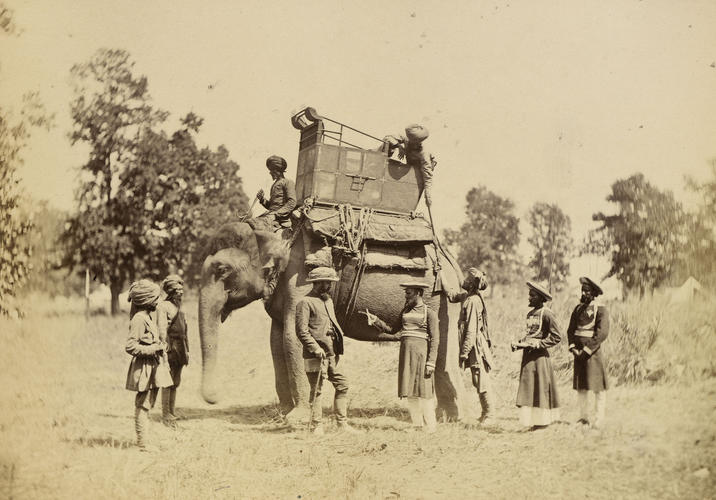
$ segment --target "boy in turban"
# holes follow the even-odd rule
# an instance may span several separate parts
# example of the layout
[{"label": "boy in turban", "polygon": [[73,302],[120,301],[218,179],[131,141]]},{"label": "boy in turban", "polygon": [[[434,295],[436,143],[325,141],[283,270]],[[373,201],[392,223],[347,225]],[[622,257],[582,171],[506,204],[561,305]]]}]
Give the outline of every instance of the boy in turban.
[{"label": "boy in turban", "polygon": [[166,345],[160,338],[155,320],[151,315],[156,309],[160,295],[159,286],[147,279],[141,279],[130,286],[128,299],[131,303],[129,333],[125,348],[126,352],[132,356],[126,380],[126,389],[137,392],[135,399],[135,428],[137,436],[137,446],[144,451],[151,451],[145,440],[148,423],[148,412],[154,406],[159,388],[170,386],[172,382],[164,356]]}]

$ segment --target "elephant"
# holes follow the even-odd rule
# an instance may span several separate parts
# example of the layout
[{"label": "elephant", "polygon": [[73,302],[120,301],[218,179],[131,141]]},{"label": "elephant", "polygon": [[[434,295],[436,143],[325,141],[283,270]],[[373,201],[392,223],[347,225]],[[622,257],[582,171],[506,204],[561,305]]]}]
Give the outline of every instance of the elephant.
[{"label": "elephant", "polygon": [[[275,257],[275,237],[263,231],[255,230],[246,222],[235,222],[221,227],[206,247],[199,289],[199,326],[202,356],[202,395],[208,403],[217,403],[219,394],[216,375],[218,341],[220,325],[231,312],[261,298],[264,281],[263,268],[268,260]],[[309,412],[309,386],[304,369],[301,344],[295,332],[295,311],[297,303],[312,287],[306,280],[308,269],[306,263],[307,251],[319,241],[306,229],[296,231],[293,243],[285,253],[283,268],[274,294],[266,309],[271,318],[270,343],[275,375],[275,387],[281,411],[289,421],[305,419]],[[396,320],[405,301],[398,283],[415,278],[435,282],[437,253],[430,258],[425,257],[425,262],[433,262],[424,269],[361,266],[356,256],[333,259],[340,278],[334,287],[334,300],[337,316],[346,336],[357,340],[374,341],[378,332],[367,324],[366,317],[356,312],[368,309],[389,323]],[[441,336],[435,379],[438,409],[448,420],[458,420],[462,417],[464,388],[458,361],[458,320],[460,304],[451,301],[448,292],[426,293],[424,298],[429,307],[438,312]],[[453,289],[462,282],[458,266],[443,265],[440,275],[443,283],[450,282]],[[422,255],[440,251],[431,242],[411,247]],[[369,244],[367,253],[368,257],[391,245]]]}]

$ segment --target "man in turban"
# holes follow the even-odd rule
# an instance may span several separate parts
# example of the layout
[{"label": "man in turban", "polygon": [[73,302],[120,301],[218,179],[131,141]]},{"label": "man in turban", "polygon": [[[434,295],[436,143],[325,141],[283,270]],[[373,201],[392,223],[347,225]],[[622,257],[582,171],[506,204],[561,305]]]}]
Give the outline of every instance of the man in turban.
[{"label": "man in turban", "polygon": [[285,159],[279,156],[273,155],[266,160],[266,165],[273,180],[274,181],[270,189],[270,195],[267,200],[265,197],[264,189],[260,189],[257,194],[258,200],[268,211],[260,216],[275,230],[284,227],[290,227],[290,215],[296,206],[296,195],[294,182],[285,178],[284,175],[287,168],[287,163]]},{"label": "man in turban", "polygon": [[429,133],[426,127],[418,124],[412,124],[405,127],[405,136],[386,136],[383,141],[388,144],[388,155],[392,154],[393,150],[397,148],[399,152],[399,158],[405,158],[407,164],[418,168],[422,174],[426,204],[430,207],[432,203],[431,193],[433,173],[436,166],[437,162],[434,156],[424,149],[423,142],[428,138]]},{"label": "man in turban", "polygon": [[156,309],[160,295],[160,287],[145,278],[135,282],[130,286],[128,299],[131,303],[129,333],[125,347],[125,351],[132,356],[126,379],[126,389],[136,392],[135,399],[135,429],[137,436],[137,446],[143,450],[152,450],[145,441],[148,422],[148,411],[154,406],[159,388],[171,386],[171,380],[164,353],[166,345],[159,337],[157,326],[152,314]]},{"label": "man in turban", "polygon": [[181,382],[181,374],[184,366],[188,364],[189,358],[189,351],[187,335],[187,323],[181,307],[184,290],[184,283],[181,277],[175,274],[171,274],[165,278],[161,285],[167,297],[157,306],[157,321],[159,338],[167,344],[166,350],[169,368],[172,380],[172,386],[162,389],[162,419],[164,424],[170,427],[175,427],[177,418],[175,413],[176,397],[177,389]]},{"label": "man in turban", "polygon": [[[609,319],[608,310],[603,306],[597,303],[596,298],[603,293],[601,287],[594,281],[588,277],[580,277],[581,297],[580,302],[575,308],[571,316],[567,332],[569,345],[569,351],[574,355],[574,366],[573,387],[578,393],[578,398],[580,413],[579,423],[586,424],[592,423],[597,428],[603,424],[606,410],[606,392],[608,388],[607,375],[601,345],[606,339],[609,333]],[[588,401],[590,391],[595,394],[596,418],[591,420],[589,416]]]},{"label": "man in turban", "polygon": [[462,303],[459,324],[461,338],[460,361],[461,366],[470,368],[472,376],[472,382],[477,391],[482,410],[480,422],[485,424],[490,415],[491,409],[490,384],[489,373],[494,365],[487,320],[487,312],[485,304],[480,292],[487,288],[487,279],[485,273],[475,268],[470,268],[462,286],[467,292],[467,296]]},{"label": "man in turban", "polygon": [[[286,159],[273,155],[266,160],[266,165],[271,176],[274,181],[270,190],[270,197],[266,199],[263,189],[259,190],[256,196],[259,201],[267,210],[264,214],[246,221],[254,230],[259,231],[275,232],[282,228],[287,228],[291,226],[290,218],[291,212],[296,208],[296,195],[294,182],[284,177],[287,166]],[[281,243],[281,238],[277,236],[273,244],[267,246],[269,257],[268,261],[264,266],[264,284],[263,297],[265,301],[269,301],[278,283],[279,267],[279,262],[286,247]]]}]

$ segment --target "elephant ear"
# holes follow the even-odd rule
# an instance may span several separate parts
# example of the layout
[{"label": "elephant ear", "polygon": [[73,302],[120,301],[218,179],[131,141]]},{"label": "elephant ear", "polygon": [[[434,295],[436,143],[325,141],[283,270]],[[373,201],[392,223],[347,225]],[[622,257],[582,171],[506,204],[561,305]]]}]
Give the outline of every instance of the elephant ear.
[{"label": "elephant ear", "polygon": [[286,266],[288,262],[288,258],[290,251],[290,240],[283,239],[281,232],[259,230],[255,230],[254,232],[262,265],[265,265],[270,259],[274,259],[274,264],[282,271]]},{"label": "elephant ear", "polygon": [[245,279],[249,274],[256,274],[259,269],[255,262],[253,265],[249,257],[243,251],[236,249],[226,249],[218,252],[207,260],[211,275],[215,281],[220,281],[224,282],[226,290],[233,290],[240,286],[238,281],[242,275]]}]

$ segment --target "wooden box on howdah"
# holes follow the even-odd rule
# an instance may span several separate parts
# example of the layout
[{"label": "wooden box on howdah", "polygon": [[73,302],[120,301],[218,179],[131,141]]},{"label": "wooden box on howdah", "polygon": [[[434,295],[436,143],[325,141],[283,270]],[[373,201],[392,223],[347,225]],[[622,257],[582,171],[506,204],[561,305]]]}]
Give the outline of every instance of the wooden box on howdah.
[{"label": "wooden box on howdah", "polygon": [[[296,187],[297,200],[299,204],[309,197],[318,203],[335,204],[349,204],[356,207],[366,207],[388,212],[409,213],[416,209],[423,187],[421,174],[417,169],[388,157],[386,145],[379,139],[342,124],[320,116],[311,108],[307,108],[292,118],[292,124],[301,131],[297,168]],[[373,147],[364,148],[355,143],[370,141]],[[337,130],[327,130],[325,122],[330,122]]]}]

